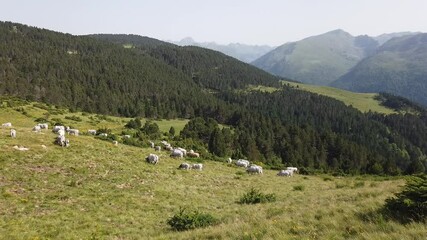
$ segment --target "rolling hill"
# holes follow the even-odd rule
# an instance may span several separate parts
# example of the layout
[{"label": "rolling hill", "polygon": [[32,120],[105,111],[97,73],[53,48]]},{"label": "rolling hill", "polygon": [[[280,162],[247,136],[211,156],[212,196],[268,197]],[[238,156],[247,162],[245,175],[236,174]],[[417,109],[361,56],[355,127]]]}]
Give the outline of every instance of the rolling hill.
[{"label": "rolling hill", "polygon": [[[84,134],[85,130],[107,127],[113,129],[113,133],[120,135],[129,119],[107,116],[100,118],[96,114],[73,112],[53,106],[37,103],[17,103],[3,99],[0,109],[0,123],[11,122],[17,131],[17,138],[9,138],[9,128],[0,128],[0,239],[141,239],[180,239],[203,238],[224,239],[261,238],[282,239],[321,238],[327,239],[339,236],[343,238],[388,239],[392,236],[399,240],[408,237],[421,238],[425,236],[425,225],[421,223],[402,224],[384,219],[377,211],[384,204],[384,200],[398,191],[405,181],[401,178],[365,176],[345,176],[335,177],[328,175],[306,176],[302,175],[286,178],[276,176],[277,170],[264,169],[264,175],[249,175],[241,168],[218,161],[210,161],[203,157],[197,160],[189,159],[172,159],[166,151],[158,152],[161,161],[156,165],[147,164],[143,159],[154,150],[144,147],[140,148],[121,144],[114,146],[110,141],[106,141]],[[84,133],[79,136],[67,136],[71,141],[70,147],[62,148],[52,143],[56,135],[49,130],[36,133],[31,131],[37,118],[46,117],[46,113],[51,113],[51,117],[76,126]],[[179,212],[180,208],[208,213],[217,218],[218,222],[210,227],[179,232],[174,230],[167,224],[167,220]],[[277,200],[272,203],[249,205],[238,204],[238,199],[252,188],[262,189],[262,192],[275,194]],[[203,162],[204,171],[184,171],[176,169],[183,160],[190,163]],[[78,122],[65,118],[70,114],[81,117],[82,121]],[[16,145],[27,147],[29,151],[18,151],[12,147]]]},{"label": "rolling hill", "polygon": [[425,67],[427,63],[427,34],[416,34],[418,35],[406,36],[392,39],[379,48],[376,54],[362,61],[350,71],[339,79],[331,84],[332,86],[358,92],[387,92],[405,97],[422,105],[427,106],[427,97],[425,93],[427,92],[427,70]]},{"label": "rolling hill", "polygon": [[321,35],[310,37],[297,42],[287,43],[278,47],[265,55],[254,61],[252,64],[273,74],[282,76],[302,82],[318,85],[327,85],[347,72],[361,60],[367,56],[371,55],[378,45],[375,40],[367,36],[361,36],[355,37],[342,30],[335,30]]}]

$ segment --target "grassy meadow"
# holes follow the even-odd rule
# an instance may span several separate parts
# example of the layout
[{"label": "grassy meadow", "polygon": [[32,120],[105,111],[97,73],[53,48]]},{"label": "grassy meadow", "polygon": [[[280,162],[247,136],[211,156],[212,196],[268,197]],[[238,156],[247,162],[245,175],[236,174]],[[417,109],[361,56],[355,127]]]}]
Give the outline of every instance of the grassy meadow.
[{"label": "grassy meadow", "polygon": [[[72,144],[66,149],[52,144],[56,135],[48,129],[38,133],[31,132],[35,119],[46,115],[46,111],[33,105],[23,106],[24,114],[11,108],[0,107],[0,123],[11,122],[17,131],[17,138],[9,137],[9,128],[0,128],[0,239],[385,239],[426,239],[426,225],[418,223],[404,225],[384,219],[376,213],[386,198],[399,191],[405,183],[405,179],[367,176],[352,177],[312,176],[297,175],[289,178],[276,176],[277,171],[265,170],[263,175],[247,175],[243,169],[221,162],[197,160],[204,163],[204,171],[186,171],[176,169],[182,161],[190,162],[195,160],[187,159],[179,160],[170,158],[168,152],[161,151],[159,165],[148,165],[143,158],[154,150],[123,145],[114,146],[111,142],[100,140],[88,135],[67,136]],[[50,115],[49,119],[56,118],[83,131],[105,127],[112,128],[113,132],[120,133],[128,119],[89,114],[64,112]],[[219,224],[205,228],[181,232],[173,231],[166,222],[181,207],[209,213],[219,219]],[[238,203],[239,198],[253,187],[263,192],[276,194],[276,202],[253,205],[242,205]],[[164,120],[157,123],[165,132],[173,125],[178,131],[186,124],[184,120]],[[13,148],[14,144],[28,147],[29,151],[19,151]],[[77,122],[65,118],[65,116],[78,116],[82,120]]]},{"label": "grassy meadow", "polygon": [[373,98],[379,94],[373,93],[357,93],[336,88],[324,86],[319,86],[307,84],[286,81],[281,81],[285,84],[295,87],[297,87],[302,90],[311,92],[330,97],[338,100],[344,102],[347,106],[351,105],[362,112],[366,112],[370,111],[382,113],[387,114],[395,113],[396,112],[392,109],[382,106],[379,101]]}]

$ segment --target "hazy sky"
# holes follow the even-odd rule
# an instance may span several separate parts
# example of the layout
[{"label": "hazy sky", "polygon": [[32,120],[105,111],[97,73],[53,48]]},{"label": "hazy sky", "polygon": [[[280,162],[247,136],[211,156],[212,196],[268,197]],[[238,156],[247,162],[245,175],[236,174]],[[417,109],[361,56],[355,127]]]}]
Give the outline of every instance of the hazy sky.
[{"label": "hazy sky", "polygon": [[0,0],[0,20],[17,22],[52,30],[74,34],[107,33],[125,33],[142,35],[164,40],[179,40],[185,37],[191,36],[197,41],[215,41],[219,43],[237,42],[251,44],[262,44],[277,45],[340,28],[354,35],[366,34],[375,36],[384,33],[403,31],[416,31],[427,32],[427,0],[150,0],[67,0]]}]

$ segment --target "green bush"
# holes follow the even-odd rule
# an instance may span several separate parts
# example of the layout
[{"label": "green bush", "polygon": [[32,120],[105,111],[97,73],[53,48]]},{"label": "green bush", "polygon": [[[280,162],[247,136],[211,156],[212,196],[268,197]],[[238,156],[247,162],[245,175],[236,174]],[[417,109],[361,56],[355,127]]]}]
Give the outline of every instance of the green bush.
[{"label": "green bush", "polygon": [[71,116],[65,116],[65,119],[71,120],[79,122],[83,121],[82,120],[81,118],[75,115]]},{"label": "green bush", "polygon": [[210,214],[206,213],[202,213],[196,210],[191,212],[186,212],[186,208],[180,208],[179,212],[167,220],[167,222],[174,230],[181,231],[189,230],[190,229],[201,228],[213,225],[217,223],[217,219]]},{"label": "green bush", "polygon": [[259,190],[253,188],[248,192],[246,193],[240,198],[239,203],[242,204],[253,204],[271,202],[275,202],[276,200],[276,196],[274,193],[268,194],[261,193]]},{"label": "green bush", "polygon": [[384,208],[387,214],[394,219],[404,223],[407,223],[412,221],[421,222],[427,222],[427,175],[422,175],[424,176],[415,177],[408,182],[405,186],[401,193],[397,193],[394,197],[386,199],[386,202]]},{"label": "green bush", "polygon": [[296,191],[303,191],[305,189],[304,185],[295,185],[297,186],[293,186],[293,190]]}]

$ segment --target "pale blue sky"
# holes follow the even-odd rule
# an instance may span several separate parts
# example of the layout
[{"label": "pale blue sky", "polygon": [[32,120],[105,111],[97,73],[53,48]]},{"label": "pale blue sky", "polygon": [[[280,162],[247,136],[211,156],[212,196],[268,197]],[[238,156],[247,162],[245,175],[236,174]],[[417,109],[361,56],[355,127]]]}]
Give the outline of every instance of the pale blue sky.
[{"label": "pale blue sky", "polygon": [[123,33],[143,35],[165,40],[179,40],[185,37],[191,36],[197,41],[215,41],[219,43],[237,42],[251,44],[262,44],[277,45],[340,28],[354,35],[367,34],[373,36],[385,33],[404,31],[416,31],[427,32],[427,0],[243,0],[140,0],[75,0],[71,1],[51,0],[0,0],[0,20],[17,22],[52,30],[74,34],[107,33]]}]

